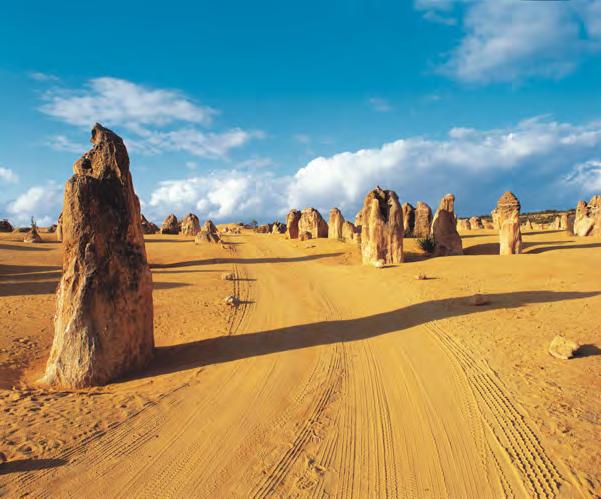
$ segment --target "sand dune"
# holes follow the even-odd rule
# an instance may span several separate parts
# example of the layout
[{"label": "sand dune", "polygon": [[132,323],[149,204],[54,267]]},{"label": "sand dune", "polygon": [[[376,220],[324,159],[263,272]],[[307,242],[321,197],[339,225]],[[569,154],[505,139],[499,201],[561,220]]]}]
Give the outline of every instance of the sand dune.
[{"label": "sand dune", "polygon": [[[190,237],[156,235],[145,237],[154,280],[156,355],[150,368],[123,381],[92,390],[73,392],[42,390],[33,383],[42,372],[53,334],[54,289],[60,276],[61,247],[44,234],[45,243],[33,247],[16,241],[12,234],[0,234],[0,314],[4,333],[0,339],[0,448],[10,459],[0,470],[0,492],[8,496],[239,497],[296,496],[377,497],[464,497],[541,496],[588,497],[601,493],[600,419],[601,409],[601,317],[601,239],[575,238],[560,232],[525,232],[523,255],[499,257],[496,234],[482,230],[462,236],[466,256],[423,259],[411,240],[405,240],[408,263],[378,269],[361,265],[358,247],[333,240],[288,241],[281,235],[242,234],[224,236],[229,248],[194,245]],[[556,334],[564,334],[584,345],[580,356],[567,362],[553,359],[545,349]],[[468,302],[473,293],[484,293],[490,303],[476,308]],[[228,293],[240,297],[241,306],[231,309],[221,303]],[[232,271],[237,279],[224,282],[220,274]],[[430,279],[417,281],[414,276],[422,271]]]}]

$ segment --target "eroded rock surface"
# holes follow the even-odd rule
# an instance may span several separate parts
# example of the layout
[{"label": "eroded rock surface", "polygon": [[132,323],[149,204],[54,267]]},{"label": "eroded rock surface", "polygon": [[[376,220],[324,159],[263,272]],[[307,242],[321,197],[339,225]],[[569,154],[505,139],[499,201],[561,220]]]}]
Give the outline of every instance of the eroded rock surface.
[{"label": "eroded rock surface", "polygon": [[429,236],[431,228],[432,218],[432,211],[429,205],[422,201],[418,201],[415,210],[415,220],[413,234],[414,238],[425,238]]},{"label": "eroded rock surface", "polygon": [[180,226],[177,217],[173,214],[169,214],[166,218],[161,226],[160,231],[161,234],[179,234]]},{"label": "eroded rock surface", "polygon": [[520,216],[520,204],[516,196],[507,190],[499,199],[495,211],[496,211],[499,228],[500,250],[501,255],[519,254],[522,250],[522,241],[519,216]]},{"label": "eroded rock surface", "polygon": [[289,239],[297,239],[299,236],[299,223],[301,215],[300,211],[295,209],[289,210],[286,220],[286,237]]},{"label": "eroded rock surface", "polygon": [[414,229],[415,225],[415,208],[409,203],[403,203],[402,206],[403,221],[404,233],[404,237],[409,237],[413,236]]},{"label": "eroded rock surface", "polygon": [[147,220],[143,214],[141,216],[141,224],[142,230],[144,234],[154,234],[158,232],[159,232],[159,227],[155,224]]},{"label": "eroded rock surface", "polygon": [[431,235],[433,236],[436,242],[436,247],[434,254],[437,256],[463,255],[462,241],[457,231],[456,224],[457,226],[454,204],[455,198],[453,194],[448,194],[443,197],[435,214],[432,223]]},{"label": "eroded rock surface", "polygon": [[55,319],[55,334],[43,382],[56,386],[79,388],[104,384],[130,371],[145,366],[152,356],[154,344],[153,327],[152,277],[147,261],[141,224],[139,200],[135,194],[129,167],[129,157],[122,139],[111,131],[97,124],[92,131],[93,148],[73,164],[74,174],[66,183],[62,221],[63,231],[63,275],[58,288]]},{"label": "eroded rock surface", "polygon": [[328,238],[337,239],[343,238],[343,225],[345,220],[341,212],[338,208],[332,208],[329,215],[328,230]]},{"label": "eroded rock surface", "polygon": [[310,232],[313,238],[328,238],[328,225],[323,218],[318,210],[314,208],[305,208],[302,212],[298,224],[299,233],[306,232]]},{"label": "eroded rock surface", "polygon": [[197,216],[193,213],[189,213],[185,215],[181,222],[181,234],[185,236],[195,236],[200,230],[200,222]]},{"label": "eroded rock surface", "polygon": [[1,220],[0,221],[0,232],[11,232],[15,229],[13,227],[7,219],[3,219]]},{"label": "eroded rock surface", "polygon": [[364,200],[361,212],[361,243],[362,259],[364,264],[373,264],[381,260],[386,264],[402,263],[403,259],[403,213],[397,196],[394,191],[377,188],[368,193]]}]

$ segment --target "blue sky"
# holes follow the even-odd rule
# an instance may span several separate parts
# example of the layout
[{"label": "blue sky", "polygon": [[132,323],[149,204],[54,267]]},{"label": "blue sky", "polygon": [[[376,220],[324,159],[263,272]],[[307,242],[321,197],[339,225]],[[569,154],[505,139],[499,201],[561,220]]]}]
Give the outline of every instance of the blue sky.
[{"label": "blue sky", "polygon": [[503,190],[513,189],[527,210],[573,207],[577,200],[601,191],[601,0],[561,2],[419,0],[415,1],[245,2],[117,2],[106,0],[101,4],[90,2],[13,2],[0,8],[0,215],[22,225],[33,215],[48,224],[61,212],[63,182],[72,174],[72,163],[89,148],[89,130],[96,120],[123,136],[130,151],[134,183],[146,215],[159,223],[171,211],[180,216],[189,211],[218,220],[282,219],[288,208],[314,206],[324,211],[336,205],[352,220],[366,192],[377,184],[396,190],[402,201],[424,200],[434,206],[445,192],[455,192],[460,216],[490,212]]}]

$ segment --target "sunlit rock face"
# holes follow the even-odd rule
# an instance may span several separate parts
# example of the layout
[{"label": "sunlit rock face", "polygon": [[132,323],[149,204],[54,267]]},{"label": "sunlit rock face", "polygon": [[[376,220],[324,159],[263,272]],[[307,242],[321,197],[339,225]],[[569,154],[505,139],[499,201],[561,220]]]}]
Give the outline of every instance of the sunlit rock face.
[{"label": "sunlit rock face", "polygon": [[147,364],[152,356],[154,344],[153,333],[152,277],[147,261],[141,224],[140,206],[132,184],[127,150],[120,137],[98,124],[92,130],[93,148],[74,163],[74,175],[66,182],[62,218],[63,256],[63,275],[58,288],[55,319],[55,334],[43,382],[56,386],[78,388],[104,384],[132,370],[140,368]]}]

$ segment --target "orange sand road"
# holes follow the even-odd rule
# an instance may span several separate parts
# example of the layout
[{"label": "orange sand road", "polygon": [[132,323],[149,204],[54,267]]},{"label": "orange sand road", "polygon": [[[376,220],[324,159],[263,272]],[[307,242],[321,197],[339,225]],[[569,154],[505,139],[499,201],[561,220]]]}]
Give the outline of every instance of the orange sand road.
[{"label": "orange sand road", "polygon": [[[531,236],[530,255],[503,257],[487,255],[495,238],[482,233],[482,239],[463,240],[472,256],[417,261],[381,270],[356,265],[356,248],[335,241],[291,242],[280,236],[249,234],[229,237],[230,251],[195,247],[188,239],[151,236],[147,245],[154,272],[158,354],[149,371],[92,393],[58,393],[39,390],[6,390],[1,400],[15,418],[38,406],[29,435],[16,420],[8,425],[11,437],[36,445],[45,429],[56,425],[66,435],[56,449],[38,448],[39,466],[25,453],[0,476],[1,491],[7,495],[111,497],[242,497],[254,496],[419,497],[587,496],[599,492],[600,475],[594,466],[599,457],[599,381],[601,358],[590,345],[588,357],[562,363],[546,355],[545,345],[555,334],[564,333],[584,343],[598,340],[601,279],[598,241],[569,239],[560,232]],[[232,287],[244,303],[233,313],[219,302]],[[490,293],[490,306],[472,308],[465,299],[475,292]],[[233,284],[219,280],[220,272],[233,269],[238,279]],[[57,420],[56,413],[74,410],[72,425]],[[413,275],[422,270],[435,279],[415,282]],[[564,383],[572,392],[559,395],[551,387]],[[32,360],[28,379],[39,372],[40,362]],[[553,404],[559,400],[568,405],[565,414]],[[595,258],[596,266],[574,255]],[[37,341],[48,345],[48,330]],[[560,254],[567,261],[554,265]],[[569,411],[582,411],[570,420]],[[88,428],[105,420],[94,432]],[[585,413],[591,423],[579,422]]]}]

